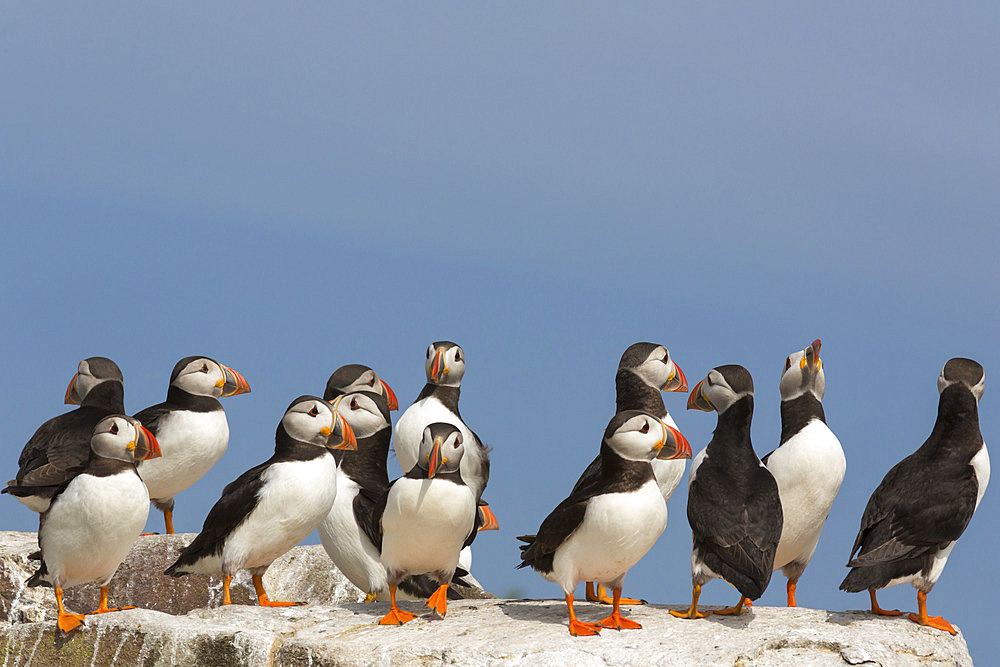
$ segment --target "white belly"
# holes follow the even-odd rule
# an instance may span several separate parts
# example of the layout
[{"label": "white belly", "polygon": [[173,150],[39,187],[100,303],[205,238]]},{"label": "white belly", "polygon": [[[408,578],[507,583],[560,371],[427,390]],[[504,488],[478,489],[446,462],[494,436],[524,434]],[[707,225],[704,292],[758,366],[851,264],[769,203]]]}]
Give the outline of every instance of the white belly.
[{"label": "white belly", "polygon": [[978,492],[976,504],[977,508],[986,490],[990,476],[990,462],[987,448],[984,441],[984,443],[979,452],[973,458],[971,462],[977,478],[978,486]]},{"label": "white belly", "polygon": [[774,562],[775,572],[792,562],[804,567],[812,557],[827,517],[845,475],[846,459],[838,439],[822,421],[814,420],[770,455],[766,466],[774,477],[778,487],[783,513],[783,527]]},{"label": "white belly", "polygon": [[430,397],[421,400],[410,406],[399,419],[396,425],[393,441],[393,447],[404,475],[416,465],[420,443],[424,429],[432,423],[447,423],[458,427],[462,433],[465,444],[465,450],[460,469],[463,479],[473,490],[477,498],[481,495],[483,490],[479,485],[480,451],[478,445],[474,445],[476,440],[470,429],[454,413],[449,410],[436,398]]},{"label": "white belly", "polygon": [[475,519],[476,502],[471,490],[466,486],[443,480],[419,480],[403,478],[393,483],[382,519],[383,532],[382,561],[390,571],[412,574],[435,572],[449,573],[454,571],[464,542],[472,530]]},{"label": "white belly", "polygon": [[73,479],[52,505],[45,516],[39,539],[51,582],[56,586],[67,587],[90,582],[106,585],[137,539],[148,517],[149,499],[145,486],[133,472],[125,471],[111,476],[99,477],[83,474]]},{"label": "white belly", "polygon": [[180,411],[162,416],[157,438],[162,454],[160,458],[144,461],[139,465],[139,471],[152,499],[168,499],[193,485],[217,462],[227,449],[229,437],[229,429],[224,410],[206,412]]},{"label": "white belly", "polygon": [[591,498],[580,526],[557,548],[553,561],[553,571],[545,577],[559,584],[568,595],[580,581],[596,581],[609,584],[618,580],[645,555],[662,533],[667,523],[666,505],[656,483],[651,481],[635,492],[604,494]]},{"label": "white belly", "polygon": [[387,591],[387,582],[386,573],[378,551],[356,520],[353,508],[353,504],[360,487],[342,471],[337,470],[337,493],[331,510],[319,526],[318,531],[323,546],[335,565],[353,584],[366,593],[376,594]]},{"label": "white belly", "polygon": [[298,544],[316,528],[330,512],[336,496],[336,462],[328,452],[321,457],[307,461],[280,462],[270,466],[263,476],[264,485],[259,493],[257,505],[247,518],[226,540],[220,564],[213,567],[206,562],[207,570],[200,567],[197,571],[233,573],[241,569],[265,568],[276,559]]}]

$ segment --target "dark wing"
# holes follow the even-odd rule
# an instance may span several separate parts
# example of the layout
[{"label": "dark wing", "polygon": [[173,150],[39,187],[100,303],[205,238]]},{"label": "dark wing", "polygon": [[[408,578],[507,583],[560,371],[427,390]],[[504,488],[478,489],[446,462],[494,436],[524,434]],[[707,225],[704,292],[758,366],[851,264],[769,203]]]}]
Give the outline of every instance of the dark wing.
[{"label": "dark wing", "polygon": [[39,427],[25,446],[19,458],[19,470],[12,486],[31,487],[57,486],[67,481],[84,469],[90,459],[90,442],[94,428],[99,421],[110,413],[102,409],[88,406],[82,407],[49,420]]},{"label": "dark wing", "polygon": [[362,525],[366,534],[381,553],[383,531],[381,522],[387,503],[388,496],[392,486],[398,480],[394,480],[388,486],[373,506],[371,512],[370,520]]},{"label": "dark wing", "polygon": [[202,530],[190,545],[181,553],[176,562],[166,570],[165,574],[182,577],[186,572],[180,571],[185,567],[193,564],[204,557],[221,554],[227,537],[247,518],[257,505],[259,493],[263,485],[262,475],[272,463],[273,458],[245,472],[237,479],[225,487],[220,498],[206,517]]},{"label": "dark wing", "polygon": [[748,473],[748,479],[742,484],[728,472],[702,464],[690,486],[687,512],[695,544],[700,556],[708,566],[752,599],[759,597],[770,578],[774,557],[782,526],[781,506],[776,483],[771,474],[764,468],[755,465]]},{"label": "dark wing", "polygon": [[949,465],[938,461],[931,462],[919,450],[892,468],[872,495],[865,509],[851,555],[858,554],[848,565],[854,567],[914,558],[936,551],[961,536],[972,517],[978,492],[978,484],[973,467],[968,464]]},{"label": "dark wing", "polygon": [[583,486],[592,484],[595,479],[600,477],[601,471],[601,456],[600,452],[588,466],[575,484],[571,493],[575,493]]},{"label": "dark wing", "polygon": [[153,433],[154,437],[160,435],[158,430],[160,419],[171,411],[171,407],[168,403],[164,402],[149,407],[135,414],[134,418],[140,421],[143,426]]},{"label": "dark wing", "polygon": [[489,479],[490,471],[490,465],[489,454],[492,450],[492,447],[486,445],[482,439],[473,431],[469,429],[474,438],[476,447],[478,448],[481,454],[479,458],[481,462],[480,469],[480,473],[483,480],[483,488],[485,489]]}]

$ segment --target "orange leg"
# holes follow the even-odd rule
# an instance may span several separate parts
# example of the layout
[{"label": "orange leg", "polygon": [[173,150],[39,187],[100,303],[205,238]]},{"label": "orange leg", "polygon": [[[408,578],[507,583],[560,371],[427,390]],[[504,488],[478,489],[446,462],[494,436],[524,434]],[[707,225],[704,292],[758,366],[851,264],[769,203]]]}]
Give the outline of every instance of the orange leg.
[{"label": "orange leg", "polygon": [[918,609],[918,614],[911,613],[907,615],[909,619],[919,624],[931,627],[948,632],[954,636],[958,633],[951,624],[940,616],[934,617],[928,617],[926,609],[926,594],[921,591],[917,591]]},{"label": "orange leg", "polygon": [[440,616],[444,617],[447,610],[447,596],[448,584],[442,584],[428,599],[425,604]]},{"label": "orange leg", "polygon": [[621,591],[620,587],[613,590],[613,611],[611,615],[598,623],[602,627],[610,628],[618,630],[627,629],[641,629],[641,625],[637,622],[628,619],[621,616],[619,607],[620,603]]},{"label": "orange leg", "polygon": [[57,602],[58,614],[57,627],[64,632],[67,633],[83,624],[84,620],[84,615],[78,614],[74,614],[66,612],[63,606],[62,597],[62,587],[55,587],[54,590]]},{"label": "orange leg", "polygon": [[389,586],[391,605],[390,611],[379,621],[379,625],[401,625],[413,619],[416,615],[399,609],[396,602],[396,586]]},{"label": "orange leg", "polygon": [[130,606],[115,608],[109,608],[107,604],[108,602],[108,596],[109,586],[102,586],[100,589],[100,600],[98,609],[90,613],[90,615],[112,612],[123,610],[134,609],[134,606]]},{"label": "orange leg", "polygon": [[707,617],[709,614],[706,612],[699,612],[697,608],[701,590],[701,585],[693,585],[693,591],[692,602],[689,610],[685,611],[670,610],[670,614],[676,617],[681,618],[694,619]]},{"label": "orange leg", "polygon": [[[588,582],[588,600],[610,605],[614,604],[614,599],[607,594],[607,589],[603,586],[594,582],[597,586],[596,594],[592,597],[590,593],[592,590],[590,582]],[[639,605],[646,604],[646,600],[629,598],[621,598],[618,604],[633,605]]]},{"label": "orange leg", "polygon": [[587,623],[577,620],[573,607],[574,597],[572,594],[567,594],[566,599],[569,616],[569,631],[572,636],[587,636],[598,635],[601,629],[600,625],[596,623]]},{"label": "orange leg", "polygon": [[266,607],[279,607],[298,606],[306,604],[305,602],[270,601],[265,591],[262,580],[262,576],[253,574],[252,579],[258,599],[259,606]]},{"label": "orange leg", "polygon": [[166,534],[175,534],[175,533],[172,521],[172,511],[164,511],[165,530]]},{"label": "orange leg", "polygon": [[871,613],[875,615],[890,616],[899,616],[903,614],[903,612],[896,610],[884,610],[880,608],[877,602],[875,589],[871,589],[869,590],[871,601]]},{"label": "orange leg", "polygon": [[790,579],[786,583],[787,605],[789,607],[796,607],[796,601],[795,597],[796,585],[797,582]]},{"label": "orange leg", "polygon": [[231,598],[230,589],[232,578],[231,576],[223,576],[223,589],[224,595],[222,605],[232,605]]},{"label": "orange leg", "polygon": [[739,602],[735,606],[713,611],[715,614],[724,615],[739,615],[745,612],[744,607],[749,599],[741,595]]}]

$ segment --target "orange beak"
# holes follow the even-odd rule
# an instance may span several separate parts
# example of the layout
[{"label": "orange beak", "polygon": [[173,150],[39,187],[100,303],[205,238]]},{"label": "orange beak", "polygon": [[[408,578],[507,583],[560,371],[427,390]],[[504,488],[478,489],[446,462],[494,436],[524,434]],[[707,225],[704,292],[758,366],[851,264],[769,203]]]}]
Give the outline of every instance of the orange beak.
[{"label": "orange beak", "polygon": [[151,432],[143,426],[140,425],[140,439],[141,443],[137,443],[137,459],[142,460],[147,460],[161,457],[162,453],[157,440]]},{"label": "orange beak", "polygon": [[436,384],[440,379],[444,366],[444,350],[439,348],[436,352],[431,366],[430,375],[431,382]]},{"label": "orange beak", "polygon": [[80,405],[81,401],[75,387],[75,383],[79,374],[80,373],[75,373],[70,382],[65,395],[64,404]]},{"label": "orange beak", "polygon": [[441,457],[440,452],[440,440],[435,439],[432,451],[428,463],[428,479],[432,478],[435,476],[439,463]]},{"label": "orange beak", "polygon": [[697,409],[703,411],[710,412],[715,409],[703,394],[702,387],[704,380],[701,380],[690,392],[687,403],[687,409]]},{"label": "orange beak", "polygon": [[341,429],[343,439],[342,443],[333,447],[332,449],[345,450],[357,450],[357,442],[355,434],[351,426],[339,412],[335,412],[335,417],[338,421]]},{"label": "orange beak", "polygon": [[480,504],[477,509],[480,516],[481,524],[478,531],[499,530],[499,524],[497,519],[494,514],[486,504]]},{"label": "orange beak", "polygon": [[394,392],[391,388],[385,381],[380,379],[381,384],[386,395],[389,409],[391,411],[398,410],[399,407],[397,398]]},{"label": "orange beak", "polygon": [[686,377],[681,368],[674,362],[674,366],[676,373],[661,389],[661,391],[670,392],[687,392],[688,388]]},{"label": "orange beak", "polygon": [[663,424],[672,438],[675,444],[674,448],[675,452],[672,456],[665,457],[665,460],[688,459],[692,458],[692,451],[689,442],[683,434],[676,429],[668,425]]},{"label": "orange beak", "polygon": [[232,396],[246,393],[250,393],[251,389],[247,381],[240,373],[229,367],[221,364],[225,377],[222,395],[224,397]]}]

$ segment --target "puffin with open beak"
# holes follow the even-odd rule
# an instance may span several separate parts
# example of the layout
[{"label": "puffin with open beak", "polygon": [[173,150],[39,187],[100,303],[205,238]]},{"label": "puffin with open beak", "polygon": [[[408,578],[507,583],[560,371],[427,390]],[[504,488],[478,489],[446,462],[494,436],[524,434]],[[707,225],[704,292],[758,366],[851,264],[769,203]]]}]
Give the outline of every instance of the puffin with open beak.
[{"label": "puffin with open beak", "polygon": [[[682,434],[647,411],[629,410],[617,414],[609,423],[602,438],[600,475],[581,484],[545,518],[536,534],[517,537],[523,542],[520,567],[530,566],[548,580],[560,584],[565,595],[569,616],[569,631],[572,636],[594,635],[604,628],[621,629],[640,629],[639,623],[621,616],[619,607],[623,583],[627,571],[641,559],[664,531],[667,520],[666,505],[650,464],[653,460],[683,460],[691,457],[690,445]],[[578,621],[574,611],[574,590],[579,581],[598,581],[613,589],[613,610],[611,615],[596,623]]]},{"label": "puffin with open beak", "polygon": [[[664,346],[646,342],[638,342],[629,346],[621,357],[615,379],[617,411],[642,410],[657,417],[676,430],[677,425],[665,407],[661,392],[687,392],[688,388],[685,375]],[[686,465],[686,458],[668,460],[655,459],[651,462],[657,483],[665,502],[669,500],[683,476]],[[592,582],[586,582],[586,600],[612,604],[613,600],[604,588]],[[576,484],[576,488],[590,483],[600,476],[601,456],[599,454],[590,464]],[[621,598],[619,604],[640,604],[645,602],[641,599]]]},{"label": "puffin with open beak", "polygon": [[460,429],[453,424],[433,423],[424,428],[415,465],[402,477],[393,481],[373,515],[373,534],[386,570],[391,606],[389,612],[378,622],[383,625],[402,625],[416,616],[399,608],[396,599],[397,588],[405,576],[425,574],[438,585],[426,602],[434,619],[443,618],[447,610],[447,592],[458,565],[460,552],[474,538],[477,511],[475,495],[460,473],[462,460],[467,454],[465,439]]},{"label": "puffin with open beak", "polygon": [[334,405],[316,396],[303,396],[294,400],[285,412],[275,432],[275,454],[267,461],[247,471],[224,489],[221,498],[209,512],[201,532],[164,573],[176,577],[188,574],[221,574],[223,578],[223,604],[231,604],[230,585],[233,576],[242,568],[250,571],[260,606],[288,606],[305,603],[269,600],[263,585],[263,576],[271,563],[299,543],[321,523],[331,510],[337,492],[335,450],[354,450],[357,446],[356,438],[348,422],[337,411],[338,398]]},{"label": "puffin with open beak", "polygon": [[846,472],[846,459],[839,440],[827,426],[822,401],[825,391],[825,374],[820,354],[821,342],[818,338],[809,347],[787,356],[779,385],[781,400],[781,433],[779,447],[761,459],[778,484],[782,507],[783,526],[773,565],[774,570],[780,569],[787,578],[786,592],[787,606],[796,607],[795,593],[797,582],[814,554],[823,528]]},{"label": "puffin with open beak", "polygon": [[229,429],[225,412],[219,399],[250,392],[250,386],[240,373],[208,357],[190,356],[178,361],[171,374],[166,400],[134,415],[154,433],[161,445],[163,456],[154,461],[139,464],[139,472],[146,484],[154,506],[163,513],[166,534],[174,534],[173,517],[174,497],[194,484],[219,460],[228,447]]},{"label": "puffin with open beak", "polygon": [[89,461],[82,471],[63,482],[51,499],[47,511],[42,514],[38,536],[42,565],[27,582],[27,586],[53,586],[58,610],[57,628],[67,633],[84,623],[84,616],[65,611],[62,600],[63,589],[92,582],[100,585],[100,603],[93,615],[134,607],[108,608],[109,582],[137,539],[146,521],[149,509],[148,493],[136,470],[136,461],[149,460],[159,456],[160,452],[156,438],[135,419],[124,415],[112,415],[101,420],[92,431]]},{"label": "puffin with open beak", "polygon": [[985,391],[985,372],[980,364],[968,358],[952,358],[945,364],[938,378],[939,404],[937,418],[931,434],[921,447],[890,470],[870,498],[861,520],[861,526],[851,551],[850,571],[839,588],[850,592],[869,591],[872,614],[894,616],[902,612],[880,609],[876,599],[876,590],[909,582],[917,591],[918,611],[907,616],[913,622],[954,634],[958,631],[941,616],[928,616],[925,599],[940,576],[957,541],[967,527],[985,492],[990,476],[989,455],[979,427],[978,404]]},{"label": "puffin with open beak", "polygon": [[714,367],[690,392],[687,408],[718,412],[718,422],[711,441],[694,459],[690,468],[687,514],[692,531],[692,573],[693,593],[691,607],[685,611],[670,610],[672,615],[683,618],[702,618],[708,615],[697,610],[702,585],[714,578],[722,578],[741,592],[737,605],[714,612],[718,614],[741,614],[749,601],[760,598],[769,583],[783,523],[781,502],[775,478],[763,465],[754,450],[749,436],[753,411],[753,381],[748,371],[738,364]]},{"label": "puffin with open beak", "polygon": [[103,357],[91,357],[79,362],[77,373],[73,376],[65,393],[65,403],[80,406],[74,410],[48,420],[39,427],[25,445],[18,460],[18,473],[2,491],[13,496],[33,511],[41,513],[47,510],[52,497],[58,492],[63,482],[82,471],[87,465],[91,456],[91,439],[95,426],[107,416],[124,413],[123,376],[118,366],[110,359]]}]

